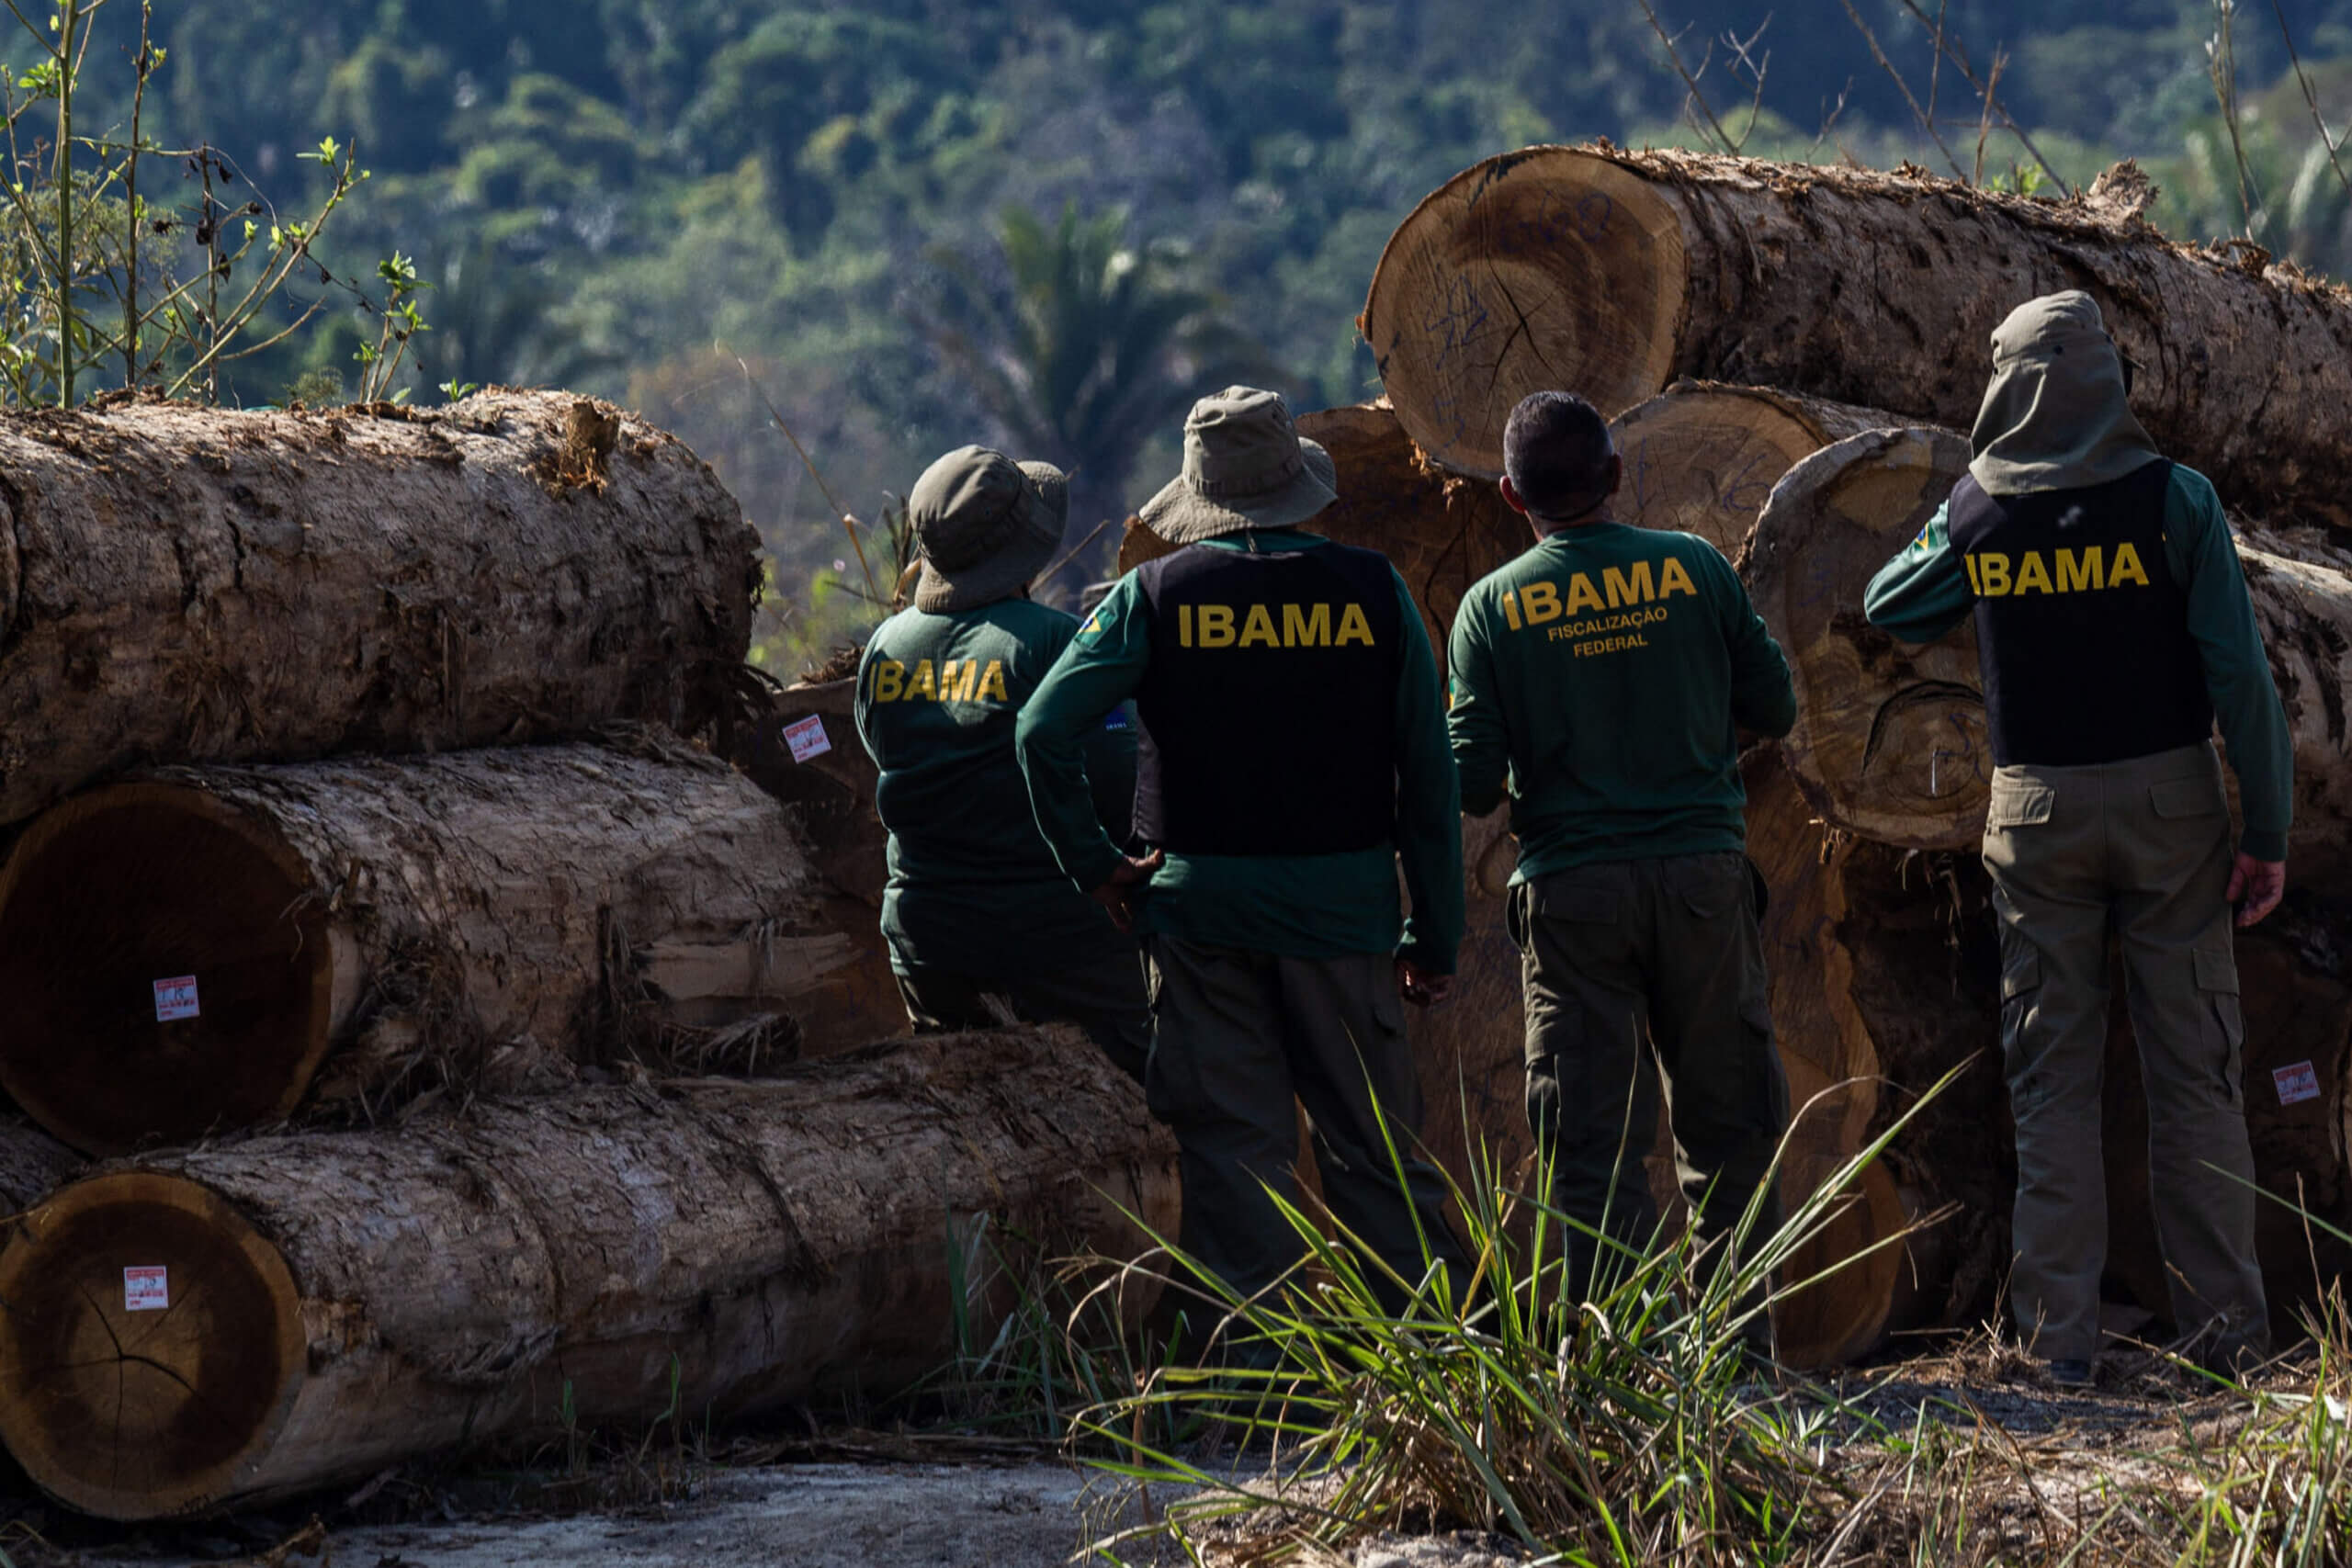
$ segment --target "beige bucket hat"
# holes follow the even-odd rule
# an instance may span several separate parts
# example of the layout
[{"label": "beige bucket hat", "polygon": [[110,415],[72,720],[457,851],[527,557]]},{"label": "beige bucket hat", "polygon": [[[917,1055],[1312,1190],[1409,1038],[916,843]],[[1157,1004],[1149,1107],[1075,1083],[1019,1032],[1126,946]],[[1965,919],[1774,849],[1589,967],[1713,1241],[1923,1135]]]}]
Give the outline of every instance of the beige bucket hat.
[{"label": "beige bucket hat", "polygon": [[1189,544],[1250,530],[1283,528],[1307,521],[1338,500],[1335,465],[1324,446],[1299,436],[1283,398],[1274,391],[1235,386],[1197,401],[1185,422],[1183,471],[1140,509],[1140,522],[1171,544]]},{"label": "beige bucket hat", "polygon": [[1046,462],[1015,462],[998,451],[968,445],[937,459],[921,475],[909,497],[909,516],[922,547],[922,570],[912,598],[915,608],[938,614],[975,608],[1014,595],[1042,572],[1061,542],[1067,523],[1068,488],[1065,474]]}]

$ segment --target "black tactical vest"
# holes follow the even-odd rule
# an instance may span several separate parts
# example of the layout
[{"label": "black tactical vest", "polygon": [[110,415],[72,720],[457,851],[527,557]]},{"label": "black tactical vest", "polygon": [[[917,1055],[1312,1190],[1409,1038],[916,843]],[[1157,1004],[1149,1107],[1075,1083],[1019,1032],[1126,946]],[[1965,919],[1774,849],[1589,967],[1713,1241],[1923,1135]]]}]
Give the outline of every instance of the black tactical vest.
[{"label": "black tactical vest", "polygon": [[1952,546],[1963,558],[1973,593],[1980,662],[1995,760],[1998,764],[2085,765],[2125,760],[2195,744],[2211,734],[2213,717],[2199,656],[2187,626],[2187,595],[2167,567],[2163,517],[2172,464],[2161,458],[2103,486],[1991,497],[1969,477],[1951,492],[1948,518]]},{"label": "black tactical vest", "polygon": [[1363,850],[1393,842],[1396,791],[1394,711],[1402,652],[1402,615],[1389,564],[1376,552],[1329,544],[1272,554],[1195,546],[1156,559],[1136,570],[1153,622],[1149,664],[1136,698],[1140,726],[1135,830],[1147,842],[1179,852],[1220,855],[1308,855]]}]

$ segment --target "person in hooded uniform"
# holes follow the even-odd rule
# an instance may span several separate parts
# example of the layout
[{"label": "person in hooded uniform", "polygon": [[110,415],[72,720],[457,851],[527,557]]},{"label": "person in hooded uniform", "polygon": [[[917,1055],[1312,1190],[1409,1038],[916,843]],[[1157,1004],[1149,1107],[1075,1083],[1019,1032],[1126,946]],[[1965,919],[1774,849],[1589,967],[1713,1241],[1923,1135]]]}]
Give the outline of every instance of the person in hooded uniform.
[{"label": "person in hooded uniform", "polygon": [[[2267,1306],[2254,1246],[2256,1188],[2244,1112],[2241,1018],[2232,931],[2266,917],[2282,897],[2292,784],[2290,743],[2233,542],[2211,483],[2160,454],[2128,406],[2130,374],[2089,295],[2071,290],[2027,301],[1993,333],[1994,372],[1973,429],[1970,469],[1924,530],[1877,573],[1864,597],[1868,620],[1905,642],[1928,642],[1973,615],[1995,763],[1983,850],[2001,928],[2003,1049],[2018,1156],[2010,1298],[2018,1335],[2062,1382],[2088,1382],[2100,1340],[2098,1291],[2108,1243],[2100,1120],[2111,939],[2120,946],[2149,1111],[2153,1204],[2177,1326],[2208,1362],[2239,1367],[2267,1349]],[[2217,720],[2239,784],[2244,826],[2234,843],[2221,764],[2211,739]]]},{"label": "person in hooded uniform", "polygon": [[[1013,743],[1020,711],[1079,629],[1075,616],[1031,600],[1027,588],[1058,549],[1067,519],[1067,485],[1060,470],[971,445],[940,457],[916,481],[907,509],[923,555],[911,604],[875,630],[861,659],[854,711],[858,732],[879,771],[876,806],[888,834],[888,872],[880,919],[904,1005],[917,1033],[985,1028],[1010,1019],[1077,1024],[1123,1069],[1140,1080],[1151,1041],[1148,1002],[1137,944],[1094,902],[1069,885],[1035,826]],[[1097,716],[1080,745],[1079,784],[1123,837],[1135,779],[1136,735],[1128,710],[1116,707]]]}]

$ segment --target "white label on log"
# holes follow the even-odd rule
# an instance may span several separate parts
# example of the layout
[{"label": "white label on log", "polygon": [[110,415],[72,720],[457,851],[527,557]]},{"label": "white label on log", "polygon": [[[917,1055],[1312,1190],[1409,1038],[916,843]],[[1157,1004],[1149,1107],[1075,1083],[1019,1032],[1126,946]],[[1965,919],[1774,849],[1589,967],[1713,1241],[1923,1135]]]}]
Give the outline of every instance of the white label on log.
[{"label": "white label on log", "polygon": [[2280,1104],[2287,1105],[2320,1098],[2322,1091],[2314,1066],[2310,1060],[2273,1070],[2273,1075]]},{"label": "white label on log", "polygon": [[796,763],[806,762],[831,750],[831,747],[820,716],[813,715],[785,727],[783,732]]},{"label": "white label on log", "polygon": [[190,976],[153,981],[155,1017],[159,1022],[196,1018],[199,1015],[197,977]]},{"label": "white label on log", "polygon": [[166,1268],[162,1266],[127,1267],[123,1269],[125,1311],[131,1312],[165,1309],[169,1303]]}]

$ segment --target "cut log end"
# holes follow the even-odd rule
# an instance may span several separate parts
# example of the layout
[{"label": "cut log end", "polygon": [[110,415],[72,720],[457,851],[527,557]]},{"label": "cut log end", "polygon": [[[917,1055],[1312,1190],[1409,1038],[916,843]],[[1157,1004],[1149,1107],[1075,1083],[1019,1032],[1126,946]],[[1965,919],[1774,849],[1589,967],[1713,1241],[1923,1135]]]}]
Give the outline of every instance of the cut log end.
[{"label": "cut log end", "polygon": [[0,878],[0,991],[12,1000],[0,1037],[0,1086],[62,1140],[90,1154],[119,1154],[152,1139],[183,1143],[213,1129],[272,1120],[290,1113],[328,1045],[334,966],[322,915],[312,907],[308,879],[264,829],[201,791],[141,783],[105,789],[44,816],[19,843]]},{"label": "cut log end", "polygon": [[1597,152],[1544,147],[1488,161],[1457,176],[1421,203],[1393,235],[1379,263],[1367,303],[1363,329],[1405,429],[1433,459],[1452,469],[1492,479],[1501,475],[1503,427],[1515,402],[1533,390],[1576,390],[1610,416],[1656,393],[1670,380],[1687,289],[1683,220],[1670,192]]},{"label": "cut log end", "polygon": [[232,1490],[284,1425],[304,1375],[305,1346],[299,1293],[279,1252],[207,1188],[177,1177],[127,1170],[94,1178],[69,1188],[23,1219],[0,1259],[0,1436],[37,1485],[67,1506],[101,1517],[135,1520],[194,1512]]},{"label": "cut log end", "polygon": [[1800,698],[1798,724],[1781,743],[1789,765],[1829,822],[1871,839],[1931,850],[1962,850],[1976,843],[1993,767],[1973,645],[1960,638],[1919,648],[1900,644],[1865,621],[1855,588],[1926,525],[1967,468],[1969,444],[1949,431],[1915,428],[1864,433],[1836,443],[1798,464],[1776,486],[1758,520],[1744,569],[1757,607],[1789,657]]},{"label": "cut log end", "polygon": [[1773,487],[1796,464],[1824,446],[1865,430],[1901,423],[1884,414],[1776,390],[1705,382],[1684,382],[1619,414],[1611,428],[1625,471],[1614,514],[1621,523],[1697,534],[1729,557],[1738,553]]}]

